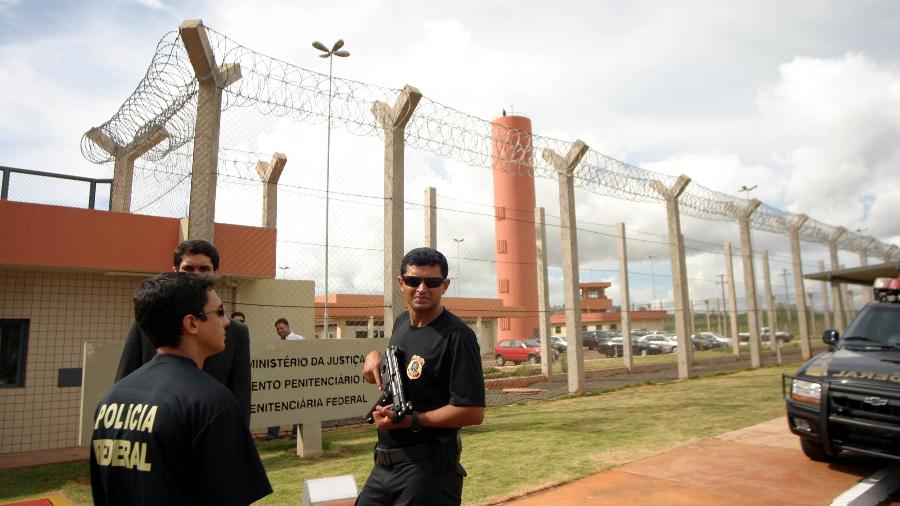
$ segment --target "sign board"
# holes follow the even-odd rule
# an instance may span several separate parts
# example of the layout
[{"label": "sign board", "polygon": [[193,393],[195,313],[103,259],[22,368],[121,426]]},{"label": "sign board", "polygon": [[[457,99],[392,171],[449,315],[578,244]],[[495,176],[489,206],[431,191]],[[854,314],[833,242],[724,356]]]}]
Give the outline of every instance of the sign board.
[{"label": "sign board", "polygon": [[[251,427],[256,428],[279,425],[306,424],[320,424],[322,420],[329,420],[364,416],[380,395],[376,387],[361,380],[361,374],[365,355],[374,348],[383,351],[387,341],[383,339],[360,339],[318,340],[308,339],[299,341],[277,341],[253,344],[251,359]],[[85,343],[79,444],[85,446],[90,440],[94,414],[99,402],[112,385],[123,345],[122,343]]]}]

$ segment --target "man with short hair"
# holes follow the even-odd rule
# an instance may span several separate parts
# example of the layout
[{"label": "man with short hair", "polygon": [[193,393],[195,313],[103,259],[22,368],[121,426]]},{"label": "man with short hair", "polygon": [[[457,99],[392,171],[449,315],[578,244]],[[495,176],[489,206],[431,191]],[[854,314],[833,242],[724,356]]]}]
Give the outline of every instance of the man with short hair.
[{"label": "man with short hair", "polygon": [[151,360],[113,385],[95,411],[90,460],[91,485],[94,503],[100,505],[216,504],[235,505],[251,503],[271,493],[272,489],[236,399],[223,385],[201,370],[205,360],[225,349],[225,329],[231,322],[226,318],[221,300],[214,290],[216,278],[173,272],[158,275],[143,282],[134,297],[136,323],[158,352]]},{"label": "man with short hair", "polygon": [[[441,299],[449,285],[447,259],[439,251],[429,248],[416,248],[404,255],[397,280],[403,293],[407,309],[395,319],[390,345],[397,345],[401,352],[397,359],[401,366],[406,398],[413,405],[414,413],[397,421],[392,406],[377,406],[373,414],[378,433],[374,466],[358,498],[357,505],[377,505],[460,504],[465,471],[459,461],[461,450],[459,428],[481,424],[484,418],[485,391],[480,352],[475,334],[463,321],[442,306]],[[380,371],[383,358],[379,351],[372,351],[366,356],[362,379],[382,388]]]},{"label": "man with short hair", "polygon": [[233,320],[238,321],[242,323],[246,323],[246,319],[245,314],[239,311],[235,311],[231,313],[230,318]]},{"label": "man with short hair", "polygon": [[282,340],[286,340],[290,341],[297,340],[305,340],[304,337],[294,333],[293,332],[287,319],[282,317],[276,320],[275,325],[276,332]]},{"label": "man with short hair", "polygon": [[[250,351],[248,326],[232,320],[226,330],[225,350],[211,357],[204,362],[203,370],[208,373],[232,391],[238,401],[243,416],[248,427],[250,418]],[[189,240],[181,243],[173,252],[173,271],[200,274],[217,274],[219,269],[219,252],[212,244],[203,240]],[[137,369],[156,355],[157,350],[146,336],[142,334],[137,323],[133,323],[125,339],[125,343],[115,379],[118,381]]]}]

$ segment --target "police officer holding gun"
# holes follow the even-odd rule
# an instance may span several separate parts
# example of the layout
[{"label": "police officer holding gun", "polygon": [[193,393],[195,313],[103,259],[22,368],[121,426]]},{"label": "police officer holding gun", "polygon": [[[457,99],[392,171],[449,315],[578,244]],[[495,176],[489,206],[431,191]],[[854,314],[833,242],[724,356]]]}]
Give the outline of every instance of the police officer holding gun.
[{"label": "police officer holding gun", "polygon": [[[449,285],[447,260],[443,254],[431,248],[416,248],[407,253],[402,260],[398,280],[408,310],[395,319],[390,345],[397,346],[405,397],[412,411],[407,415],[403,409],[399,414],[392,404],[375,406],[372,417],[378,430],[378,443],[375,450],[375,464],[357,500],[358,505],[383,505],[460,504],[465,471],[459,461],[461,451],[459,428],[481,424],[484,418],[485,390],[480,354],[475,334],[463,321],[442,306],[441,299]],[[382,354],[376,350],[367,355],[363,370],[363,379],[382,388]]]}]

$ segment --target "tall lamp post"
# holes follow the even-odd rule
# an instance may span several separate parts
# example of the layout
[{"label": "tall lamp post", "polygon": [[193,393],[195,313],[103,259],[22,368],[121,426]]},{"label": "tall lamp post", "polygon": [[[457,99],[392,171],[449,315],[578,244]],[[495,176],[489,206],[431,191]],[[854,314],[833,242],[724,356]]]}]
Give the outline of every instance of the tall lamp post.
[{"label": "tall lamp post", "polygon": [[460,295],[460,259],[461,243],[464,242],[464,238],[453,238],[453,240],[457,245],[457,272],[456,283],[457,287],[456,292],[458,298]]},{"label": "tall lamp post", "polygon": [[646,257],[650,260],[651,266],[651,273],[652,293],[652,297],[651,308],[656,301],[655,280],[655,275],[654,260],[658,257],[655,255],[649,255]]},{"label": "tall lamp post", "polygon": [[750,198],[750,192],[758,187],[758,185],[754,185],[750,186],[742,185],[740,189],[737,191],[746,192],[746,199],[749,200]]},{"label": "tall lamp post", "polygon": [[279,266],[278,268],[282,270],[282,279],[286,279],[286,271],[291,267],[287,266]]},{"label": "tall lamp post", "polygon": [[327,126],[326,157],[325,213],[325,273],[323,307],[323,334],[325,339],[329,338],[328,311],[329,281],[329,237],[330,171],[330,144],[332,109],[332,82],[333,56],[346,57],[350,55],[348,51],[340,49],[345,45],[343,39],[338,39],[329,50],[324,44],[318,41],[313,41],[312,46],[323,53],[320,57],[329,59],[329,76]]}]

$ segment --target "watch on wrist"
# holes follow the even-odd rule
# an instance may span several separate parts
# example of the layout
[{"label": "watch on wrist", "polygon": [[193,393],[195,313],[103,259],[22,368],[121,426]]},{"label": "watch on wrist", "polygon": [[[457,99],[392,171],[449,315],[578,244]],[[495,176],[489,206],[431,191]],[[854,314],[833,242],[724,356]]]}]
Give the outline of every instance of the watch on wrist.
[{"label": "watch on wrist", "polygon": [[414,433],[418,433],[421,431],[420,418],[419,420],[420,412],[413,412],[411,415],[411,420],[409,430]]}]

